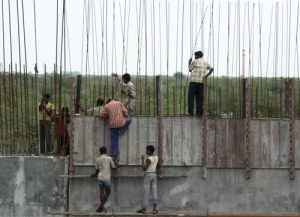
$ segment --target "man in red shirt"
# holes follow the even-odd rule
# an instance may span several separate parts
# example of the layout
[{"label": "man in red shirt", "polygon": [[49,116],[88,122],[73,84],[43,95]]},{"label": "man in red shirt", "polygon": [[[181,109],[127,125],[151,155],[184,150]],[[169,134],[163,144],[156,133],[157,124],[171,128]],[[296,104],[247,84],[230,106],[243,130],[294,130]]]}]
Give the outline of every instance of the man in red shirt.
[{"label": "man in red shirt", "polygon": [[123,135],[131,122],[131,118],[127,116],[127,111],[123,104],[121,102],[109,99],[104,107],[104,108],[100,114],[100,117],[107,118],[108,118],[111,137],[111,154],[115,164],[117,165],[117,161],[119,153],[119,135]]}]

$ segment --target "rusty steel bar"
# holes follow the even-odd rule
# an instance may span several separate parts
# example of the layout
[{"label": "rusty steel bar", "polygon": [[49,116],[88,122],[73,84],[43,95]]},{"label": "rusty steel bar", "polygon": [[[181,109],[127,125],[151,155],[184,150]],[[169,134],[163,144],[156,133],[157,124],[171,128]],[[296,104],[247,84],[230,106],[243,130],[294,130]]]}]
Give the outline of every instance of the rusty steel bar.
[{"label": "rusty steel bar", "polygon": [[246,178],[248,179],[250,178],[252,174],[253,160],[253,146],[252,142],[251,123],[251,107],[252,109],[251,102],[251,86],[250,79],[243,79],[243,92],[244,96],[243,99],[244,111],[245,119],[246,143]]},{"label": "rusty steel bar", "polygon": [[80,113],[80,101],[81,85],[82,77],[81,75],[77,75],[77,79],[76,92],[75,108],[75,113]]},{"label": "rusty steel bar", "polygon": [[203,106],[203,111],[202,118],[203,116],[202,123],[202,161],[201,165],[202,169],[202,178],[206,179],[207,177],[207,172],[208,154],[208,141],[207,134],[208,136],[207,129],[207,119],[208,99],[207,80],[205,77],[203,84],[204,86],[204,91],[203,95],[204,99]]},{"label": "rusty steel bar", "polygon": [[296,137],[295,132],[295,84],[294,79],[288,79],[286,84],[288,89],[288,103],[289,115],[290,141],[289,139],[290,147],[290,155],[289,159],[290,171],[290,179],[295,179],[296,172],[295,165],[295,135]]},{"label": "rusty steel bar", "polygon": [[163,153],[163,147],[162,149],[163,143],[163,98],[162,85],[161,76],[156,76],[156,87],[157,101],[157,105],[158,123],[158,156],[160,165],[162,165],[163,161],[162,157]]}]

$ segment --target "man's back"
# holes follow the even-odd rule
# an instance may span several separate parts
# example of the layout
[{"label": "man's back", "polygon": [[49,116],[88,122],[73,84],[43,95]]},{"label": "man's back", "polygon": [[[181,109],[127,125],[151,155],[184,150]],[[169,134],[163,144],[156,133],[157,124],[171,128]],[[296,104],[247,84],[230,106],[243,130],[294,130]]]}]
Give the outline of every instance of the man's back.
[{"label": "man's back", "polygon": [[124,116],[127,112],[126,108],[124,106],[121,102],[113,100],[112,100],[107,104],[106,104],[103,110],[100,114],[100,117],[105,117],[109,118],[109,127],[112,128],[118,128],[124,126],[126,122],[126,120],[124,117]]},{"label": "man's back", "polygon": [[203,79],[207,72],[207,70],[211,68],[211,67],[208,62],[204,61],[202,58],[198,58],[198,59],[193,60],[189,66],[189,68],[191,71],[191,82],[203,83]]},{"label": "man's back", "polygon": [[99,169],[98,178],[98,180],[110,180],[111,178],[111,169],[114,168],[115,168],[115,166],[111,157],[106,155],[107,154],[102,154],[101,156],[96,159],[96,169]]}]

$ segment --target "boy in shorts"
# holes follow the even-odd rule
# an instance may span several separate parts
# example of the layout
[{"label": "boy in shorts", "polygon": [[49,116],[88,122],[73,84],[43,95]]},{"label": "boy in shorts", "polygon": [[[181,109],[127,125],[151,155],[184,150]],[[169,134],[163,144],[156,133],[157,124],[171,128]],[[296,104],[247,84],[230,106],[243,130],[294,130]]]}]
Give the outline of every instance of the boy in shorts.
[{"label": "boy in shorts", "polygon": [[111,170],[115,168],[115,166],[113,161],[111,157],[107,155],[107,151],[106,147],[101,147],[99,151],[100,151],[100,155],[101,156],[96,159],[96,169],[95,173],[90,176],[95,177],[97,176],[97,184],[99,185],[100,197],[100,204],[96,211],[99,212],[106,212],[106,210],[104,206],[110,195],[111,191]]}]

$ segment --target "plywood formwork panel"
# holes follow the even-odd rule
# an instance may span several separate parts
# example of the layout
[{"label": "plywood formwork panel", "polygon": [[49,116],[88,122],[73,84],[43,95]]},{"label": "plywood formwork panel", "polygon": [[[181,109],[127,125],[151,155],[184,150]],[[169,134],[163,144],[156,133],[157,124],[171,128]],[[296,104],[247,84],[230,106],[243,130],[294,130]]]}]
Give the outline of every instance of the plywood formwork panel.
[{"label": "plywood formwork panel", "polygon": [[217,158],[216,157],[216,123],[216,119],[211,119],[209,120],[208,121],[208,167],[215,167],[216,165]]},{"label": "plywood formwork panel", "polygon": [[270,132],[269,137],[270,135],[270,165],[269,163],[270,168],[278,168],[280,164],[280,121],[274,120],[269,120],[270,124]]},{"label": "plywood formwork panel", "polygon": [[181,120],[176,118],[172,118],[174,119],[171,119],[172,131],[173,131],[172,136],[173,134],[172,145],[172,149],[171,153],[172,159],[172,165],[182,165],[183,159],[183,155],[182,157],[184,145],[182,139],[183,133],[183,128],[182,124],[183,124]]},{"label": "plywood formwork panel", "polygon": [[296,154],[295,152],[296,168],[300,168],[300,120],[296,120],[295,123],[295,137],[296,135],[295,142],[295,148]]},{"label": "plywood formwork panel", "polygon": [[217,119],[216,122],[216,132],[215,130],[216,136],[216,167],[221,168],[225,168],[226,166],[226,161],[227,143],[226,124],[226,119]]},{"label": "plywood formwork panel", "polygon": [[266,121],[258,120],[254,120],[252,121],[251,122],[251,127],[253,150],[253,168],[268,168],[269,166],[269,141],[270,127],[268,123],[270,122]]},{"label": "plywood formwork panel", "polygon": [[165,165],[171,165],[172,163],[172,153],[173,145],[172,147],[173,141],[173,133],[172,122],[172,118],[170,117],[165,117],[164,120],[163,140],[162,151],[163,149],[163,161]]},{"label": "plywood formwork panel", "polygon": [[[137,140],[138,146],[138,157],[140,158],[141,155],[145,155],[145,149],[148,144],[149,130],[148,128],[147,117],[137,117],[138,125],[138,129],[136,130],[138,134],[138,142]],[[140,160],[139,162],[141,162]]]},{"label": "plywood formwork panel", "polygon": [[139,124],[137,119],[133,119],[132,122],[129,127],[128,132],[128,149],[129,147],[128,154],[128,165],[134,165],[142,163],[139,160],[140,155],[139,150],[139,146],[138,142],[139,138],[138,129],[139,129],[138,124]]},{"label": "plywood formwork panel", "polygon": [[245,120],[243,119],[236,119],[235,122],[235,133],[236,157],[236,163],[235,167],[240,168],[244,168],[246,167],[245,162],[245,156],[246,144],[245,135],[246,131],[245,126]]},{"label": "plywood formwork panel", "polygon": [[243,120],[241,119],[228,119],[227,126],[228,124],[227,131],[227,139],[228,137],[227,143],[227,147],[228,147],[226,155],[227,163],[226,167],[231,168],[235,168],[239,167],[240,168],[245,166],[244,161],[245,140],[245,134],[244,127],[245,125]]},{"label": "plywood formwork panel", "polygon": [[289,124],[289,120],[281,120],[280,123],[280,168],[287,168],[289,167],[289,163],[290,145],[290,135]]},{"label": "plywood formwork panel", "polygon": [[191,146],[189,150],[190,160],[190,162],[186,162],[193,165],[200,165],[201,163],[202,154],[203,138],[202,140],[203,132],[202,130],[203,120],[198,118],[194,118],[192,119],[191,120],[191,125],[190,132],[191,140],[190,142]]}]

